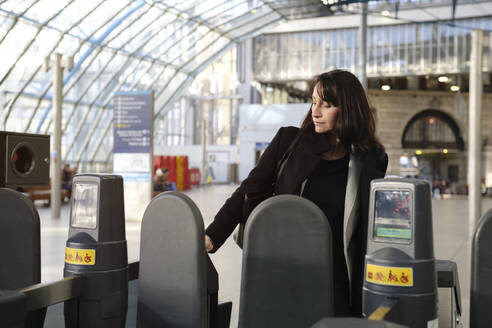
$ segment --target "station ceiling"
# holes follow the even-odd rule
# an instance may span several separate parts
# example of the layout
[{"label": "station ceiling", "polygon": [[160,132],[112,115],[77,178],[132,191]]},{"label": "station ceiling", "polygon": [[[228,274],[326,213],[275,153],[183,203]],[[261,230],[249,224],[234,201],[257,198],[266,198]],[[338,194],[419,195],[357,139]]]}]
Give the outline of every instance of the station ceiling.
[{"label": "station ceiling", "polygon": [[[316,0],[263,0],[166,1],[150,0],[67,0],[63,1],[41,0],[0,0],[0,106],[0,129],[5,130],[36,133],[50,133],[52,126],[51,118],[52,100],[52,73],[43,69],[44,58],[58,53],[75,57],[72,71],[63,73],[63,134],[66,155],[78,144],[81,150],[71,156],[77,160],[94,161],[112,125],[112,96],[118,91],[155,90],[155,116],[165,115],[167,110],[199,73],[237,43],[260,34],[281,22],[340,14],[344,8],[360,1]],[[457,1],[439,0],[417,1],[409,0],[401,3],[403,7],[409,3],[439,4],[454,7]],[[400,1],[374,1],[373,3],[400,8]]]}]

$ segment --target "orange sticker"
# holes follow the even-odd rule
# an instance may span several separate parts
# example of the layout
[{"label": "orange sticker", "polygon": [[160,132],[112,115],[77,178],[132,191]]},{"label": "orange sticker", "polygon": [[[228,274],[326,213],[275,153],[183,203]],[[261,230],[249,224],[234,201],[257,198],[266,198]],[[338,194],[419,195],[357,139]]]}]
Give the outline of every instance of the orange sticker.
[{"label": "orange sticker", "polygon": [[65,258],[65,262],[70,264],[81,265],[95,265],[95,249],[78,249],[70,248],[66,247]]},{"label": "orange sticker", "polygon": [[403,287],[413,287],[413,268],[409,267],[394,267],[382,266],[367,264],[366,271],[366,281],[376,284]]}]

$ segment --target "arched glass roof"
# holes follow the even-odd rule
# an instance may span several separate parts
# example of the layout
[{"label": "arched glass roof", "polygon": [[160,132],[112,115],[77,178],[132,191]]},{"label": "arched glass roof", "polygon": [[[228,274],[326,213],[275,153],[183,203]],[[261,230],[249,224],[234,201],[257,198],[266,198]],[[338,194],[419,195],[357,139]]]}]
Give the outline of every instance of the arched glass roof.
[{"label": "arched glass roof", "polygon": [[[155,117],[164,116],[199,73],[223,54],[241,41],[259,34],[277,22],[330,15],[340,6],[350,9],[351,3],[364,2],[368,0],[165,0],[66,0],[62,1],[42,0],[0,0],[0,129],[36,133],[51,133],[52,83],[52,73],[43,69],[44,57],[59,53],[75,57],[73,70],[64,73],[62,127],[62,159],[66,161],[84,162],[107,161],[112,148],[112,96],[118,91],[153,90],[155,97]],[[409,4],[421,7],[429,3],[435,5],[452,5],[453,11],[457,2],[452,0],[406,0],[400,5],[400,0],[372,1],[372,6],[395,6],[395,12]],[[468,3],[477,0],[462,0]]]},{"label": "arched glass roof", "polygon": [[0,129],[36,133],[51,133],[52,72],[46,72],[42,65],[45,57],[57,53],[74,56],[74,68],[63,75],[63,159],[75,161],[95,159],[102,145],[111,137],[112,117],[112,95],[118,91],[155,90],[155,116],[165,115],[166,111],[192,81],[197,74],[224,52],[243,40],[258,34],[278,21],[329,15],[331,11],[318,0],[303,1],[209,0],[205,1],[109,0],[69,0],[63,1],[41,0],[0,0],[0,104],[3,109],[0,119]]}]

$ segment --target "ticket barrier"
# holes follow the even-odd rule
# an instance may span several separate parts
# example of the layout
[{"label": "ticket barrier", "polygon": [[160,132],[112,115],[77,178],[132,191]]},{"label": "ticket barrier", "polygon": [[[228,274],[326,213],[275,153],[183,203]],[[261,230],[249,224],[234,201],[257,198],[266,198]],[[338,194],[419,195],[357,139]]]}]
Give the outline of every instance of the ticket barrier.
[{"label": "ticket barrier", "polygon": [[128,294],[128,268],[123,191],[123,177],[116,175],[84,174],[75,176],[72,182],[73,190],[71,202],[70,223],[68,238],[66,245],[64,277],[81,276],[80,297],[66,302],[64,309],[66,327],[124,327],[126,319]]},{"label": "ticket barrier", "polygon": [[[64,279],[56,282],[35,285],[31,282],[22,286],[14,286],[9,289],[19,289],[15,295],[11,294],[7,297],[20,304],[14,316],[27,318],[23,324],[29,327],[42,327],[44,323],[44,312],[42,318],[37,318],[35,322],[30,321],[31,314],[46,311],[47,306],[65,301],[65,323],[67,327],[125,327],[127,302],[128,268],[123,203],[123,184],[121,176],[109,175],[96,175],[87,174],[74,176],[72,194],[69,233],[65,255]],[[18,193],[5,191],[0,197],[5,213],[17,220],[21,225],[10,231],[11,235],[0,239],[5,246],[0,248],[11,250],[16,244],[14,238],[22,243],[14,260],[28,262],[34,256],[37,262],[35,266],[29,265],[6,266],[6,270],[14,277],[9,277],[5,281],[17,283],[17,277],[34,274],[37,278],[36,284],[40,282],[39,219],[37,211],[31,202]],[[12,303],[2,300],[3,304],[0,311],[7,310]],[[0,326],[11,327],[18,323],[0,321]],[[30,238],[24,238],[23,234],[29,234]],[[28,222],[37,221],[34,225]],[[7,232],[1,228],[2,233]]]},{"label": "ticket barrier", "polygon": [[452,261],[440,260],[436,260],[436,264],[438,287],[438,311],[439,327],[449,327],[453,328],[458,327],[462,327],[461,315],[462,311],[461,296],[461,292],[458,274],[458,269],[456,263]]},{"label": "ticket barrier", "polygon": [[[440,327],[454,327],[458,325],[461,308],[456,264],[450,261],[435,261],[433,252],[430,187],[426,181],[403,179],[375,180],[371,186],[371,204],[369,216],[368,254],[366,258],[366,268],[363,294],[364,312],[371,321],[351,318],[325,320],[325,325],[330,321],[330,327],[347,327],[438,327],[438,287],[450,293],[450,306],[441,303],[442,313],[447,314],[447,320],[442,320]],[[284,195],[271,198],[260,204],[251,214],[246,224],[240,302],[239,327],[257,327],[278,326],[287,327],[309,326],[321,318],[330,316],[333,311],[332,289],[331,254],[331,232],[325,216],[316,206],[307,200],[295,196]],[[320,304],[326,306],[328,312],[323,314],[315,307]],[[378,321],[384,319],[391,322]]]},{"label": "ticket barrier", "polygon": [[203,219],[198,208],[191,199],[181,193],[170,191],[161,194],[153,199],[146,209],[142,223],[140,254],[139,293],[137,311],[137,327],[229,327],[230,314],[232,303],[218,304],[218,275],[204,248],[204,226]]},{"label": "ticket barrier", "polygon": [[[11,290],[0,290],[0,327],[19,328],[24,328],[26,325],[26,299],[24,294],[17,291]],[[44,318],[40,321],[41,327],[44,322]]]},{"label": "ticket barrier", "polygon": [[[127,282],[142,277],[140,284],[137,327],[161,326],[162,318],[181,318],[183,322],[170,325],[174,327],[229,327],[231,303],[217,305],[218,285],[217,273],[206,254],[203,243],[204,232],[202,219],[195,205],[187,197],[175,193],[163,194],[152,202],[143,225],[142,250],[143,262],[127,263],[123,208],[122,182],[121,177],[112,175],[79,175],[74,178],[72,206],[65,261],[64,280],[29,286],[17,291],[0,291],[0,328],[23,327],[30,322],[28,314],[44,311],[50,305],[65,302],[65,322],[67,327],[125,327],[127,304]],[[148,230],[167,231],[167,237],[184,237],[182,251],[173,249],[177,244],[170,243],[162,244],[163,234],[154,234]],[[2,249],[12,250],[13,240],[0,238]],[[36,272],[35,268],[21,268],[21,271],[7,270],[12,275]],[[39,218],[37,233],[31,233],[31,240],[37,240],[37,249],[39,254]],[[24,254],[26,259],[38,256],[35,247]],[[31,327],[43,327],[44,313],[43,318],[39,318]],[[16,243],[23,243],[19,249],[25,249],[27,238]],[[173,259],[162,264],[163,254]],[[188,227],[178,224],[181,220],[192,226]],[[155,277],[159,279],[154,286],[149,286]],[[152,249],[152,245],[171,249]],[[162,204],[169,205],[169,209],[163,209]],[[191,234],[195,239],[185,240]],[[196,272],[184,271],[190,269],[196,269]],[[172,214],[169,220],[165,213]],[[156,277],[155,272],[164,274]],[[2,245],[5,240],[11,244]],[[20,231],[26,228],[15,227]],[[7,286],[2,288],[21,288]],[[158,308],[165,304],[167,308]],[[3,202],[7,197],[0,197]],[[29,217],[27,212],[22,217]],[[32,206],[33,213],[38,214]],[[195,227],[190,223],[195,221]]]},{"label": "ticket barrier", "polygon": [[0,310],[0,327],[3,327],[2,320],[8,320],[9,316],[14,323],[20,319],[30,327],[43,327],[46,311],[46,307],[28,313],[26,318],[24,313],[25,305],[24,295],[13,291],[41,282],[40,224],[38,212],[30,200],[20,193],[9,189],[0,188],[0,256],[1,260],[0,271],[0,294],[5,304],[10,300],[17,305],[8,307],[4,310]]},{"label": "ticket barrier", "polygon": [[309,327],[320,319],[333,314],[332,234],[330,225],[323,212],[313,203],[307,199],[291,195],[279,195],[266,200],[256,207],[250,215],[246,223],[243,250],[243,260],[239,315],[239,327]]},{"label": "ticket barrier", "polygon": [[472,245],[471,279],[470,300],[470,328],[481,328],[492,327],[492,311],[490,306],[492,301],[492,211],[490,208],[481,218],[475,230]]},{"label": "ticket barrier", "polygon": [[439,315],[442,316],[444,327],[454,327],[460,324],[461,307],[458,277],[455,263],[450,261],[438,261],[434,260],[431,200],[430,186],[427,181],[414,179],[380,179],[371,181],[369,220],[367,250],[363,291],[363,313],[370,319],[382,319],[412,327],[438,327],[438,286],[451,295],[448,299],[450,303],[442,302]]},{"label": "ticket barrier", "polygon": [[425,181],[406,179],[380,179],[371,181],[371,187],[367,249],[363,295],[363,309],[364,315],[368,316],[387,300],[399,300],[385,318],[389,321],[404,324],[414,328],[428,326],[432,327],[437,326],[437,277],[434,258],[431,201],[429,184]]},{"label": "ticket barrier", "polygon": [[[276,326],[277,318],[287,317],[286,323],[282,322],[278,325],[289,327],[291,321],[303,316],[312,324],[322,317],[331,315],[334,301],[330,299],[332,287],[330,284],[332,275],[331,270],[331,251],[330,244],[325,240],[331,240],[331,231],[328,235],[329,227],[322,224],[328,222],[318,208],[307,200],[285,195],[270,199],[259,205],[250,216],[245,234],[245,249],[243,261],[243,274],[241,286],[240,327],[249,327]],[[418,238],[419,232],[422,227],[417,217],[425,217],[420,205],[421,199],[411,199],[420,192],[415,193],[419,188],[412,189],[412,187],[392,184],[394,185],[378,185],[384,196],[392,196],[388,198],[383,197],[382,208],[387,210],[388,204],[396,201],[392,197],[394,191],[397,191],[396,196],[399,210],[407,209],[412,213],[410,219],[406,218],[403,222],[395,221],[379,220],[375,219],[388,219],[388,212],[381,211],[381,215],[375,215],[376,185],[371,192],[372,202],[370,220],[370,232],[369,239],[371,243],[373,236],[383,238],[380,246],[386,243],[393,246],[392,241],[406,240],[407,244],[403,244],[412,247],[412,242]],[[0,327],[16,327],[22,325],[17,319],[25,317],[25,314],[39,309],[43,309],[52,304],[78,298],[81,293],[82,278],[78,276],[72,276],[58,282],[39,285],[24,289],[19,292],[0,292],[0,314],[8,312],[9,316],[0,315]],[[153,201],[158,202],[161,197],[163,201],[168,202],[167,196],[171,198],[175,207],[172,211],[173,215],[187,213],[197,214],[196,207],[188,198],[166,193]],[[487,240],[484,236],[490,236],[489,230],[484,228],[489,220],[481,220],[475,239],[482,249],[491,249],[487,245],[479,243]],[[326,313],[320,315],[310,316],[313,312],[312,304],[321,304],[311,295],[328,290],[321,301],[326,305]],[[387,293],[385,300],[392,300],[393,304],[387,307],[387,318],[391,318],[391,314],[397,313],[396,309],[402,298],[401,294]],[[317,277],[306,277],[305,270],[296,271],[296,265],[309,267],[309,271],[317,272],[324,277],[325,285],[319,285],[316,281]],[[130,280],[136,279],[138,275],[138,262],[128,264],[128,275]],[[138,315],[144,317],[149,313],[145,313],[146,307],[154,301],[147,302],[144,297],[139,305]],[[450,286],[454,284],[455,293],[459,305],[459,287],[456,289],[457,277],[451,268]],[[204,254],[203,245],[190,247],[196,251],[190,255],[198,257]],[[207,274],[207,278],[194,278],[197,285],[201,281],[203,291],[203,280],[214,281],[213,275]],[[164,210],[154,202],[155,209],[148,211],[155,218],[149,222],[155,221],[159,209]],[[210,322],[215,315],[210,315],[207,319],[201,319],[199,327],[204,322]],[[372,284],[364,292],[371,288],[385,286],[385,285]],[[214,309],[214,301],[209,301],[207,308]],[[294,205],[296,201],[299,207],[305,206],[300,212]],[[403,270],[403,275],[399,274],[398,278],[410,276]],[[169,305],[181,311],[184,306]],[[287,197],[284,202],[276,203],[277,199],[281,198]],[[265,319],[261,322],[254,322],[255,317]],[[271,210],[275,209],[281,215],[273,215]],[[437,280],[441,281],[441,270],[437,275]],[[410,263],[404,268],[414,270]],[[147,281],[145,270],[143,268],[144,281]],[[149,238],[142,237],[142,244],[146,239],[149,244]],[[272,259],[280,263],[266,263]],[[215,291],[215,287],[206,287],[210,291]],[[182,300],[190,300],[184,293]],[[198,225],[198,233],[202,231],[203,227]],[[292,286],[298,284],[295,288],[283,288],[287,286]],[[480,297],[490,297],[485,292]],[[299,243],[299,236],[302,236],[303,243]],[[168,270],[173,271],[173,266],[167,266]],[[205,297],[211,300],[214,296],[209,295]],[[157,253],[159,256],[155,260],[162,258],[161,253]],[[195,263],[204,263],[199,258]],[[278,230],[279,225],[287,229]],[[374,256],[375,262],[382,260]],[[383,289],[382,295],[390,289]],[[407,242],[409,233],[411,244]],[[263,270],[265,274],[259,274],[259,270]],[[366,271],[366,284],[369,277]],[[270,294],[267,289],[276,291]],[[294,302],[288,299],[293,295]],[[182,245],[174,243],[167,246]],[[295,253],[301,249],[300,244],[302,245],[302,252]],[[474,244],[474,253],[478,253]],[[306,293],[297,293],[303,289]],[[10,312],[13,307],[17,312]],[[392,181],[386,180],[381,182],[387,183]],[[146,249],[143,243],[141,250]],[[409,294],[403,296],[410,299]],[[199,297],[203,302],[204,296]],[[328,261],[326,254],[330,254]],[[433,310],[433,303],[429,306]],[[220,313],[220,306],[216,312]],[[147,229],[143,227],[142,233]],[[407,231],[409,227],[414,230]],[[198,235],[196,231],[191,234]],[[204,268],[201,264],[197,267]],[[306,201],[310,204],[306,207]],[[173,293],[170,289],[167,293]],[[155,320],[161,320],[160,316]],[[293,327],[298,325],[294,322]],[[379,305],[386,303],[382,301]],[[215,318],[221,317],[217,314]],[[221,326],[226,327],[228,323]],[[306,323],[301,326],[308,326]],[[179,223],[175,224],[179,228]],[[311,255],[306,258],[306,254]],[[476,313],[472,311],[472,316]],[[406,199],[407,195],[411,198]],[[161,215],[166,212],[160,212]],[[147,265],[148,269],[152,267]],[[269,305],[263,308],[265,304]],[[197,242],[193,241],[193,245]],[[260,301],[262,299],[267,302]]]}]

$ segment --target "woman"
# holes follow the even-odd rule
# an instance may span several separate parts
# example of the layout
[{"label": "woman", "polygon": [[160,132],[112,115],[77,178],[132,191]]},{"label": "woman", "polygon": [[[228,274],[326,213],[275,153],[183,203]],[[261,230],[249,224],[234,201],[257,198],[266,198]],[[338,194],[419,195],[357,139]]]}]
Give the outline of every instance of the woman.
[{"label": "woman", "polygon": [[[361,316],[362,308],[362,287],[367,236],[370,180],[384,177],[387,168],[388,158],[382,146],[375,136],[375,122],[364,89],[356,77],[348,71],[336,70],[315,77],[311,85],[312,97],[312,105],[300,128],[286,127],[280,129],[260,159],[257,165],[226,202],[206,230],[205,243],[208,252],[215,252],[224,242],[239,222],[245,222],[246,218],[242,217],[242,209],[245,194],[261,190],[266,190],[275,182],[275,194],[296,194],[311,200],[322,209],[331,224],[333,239],[334,283],[335,287],[335,316]],[[299,138],[278,179],[276,174],[277,164],[298,134]]]}]

